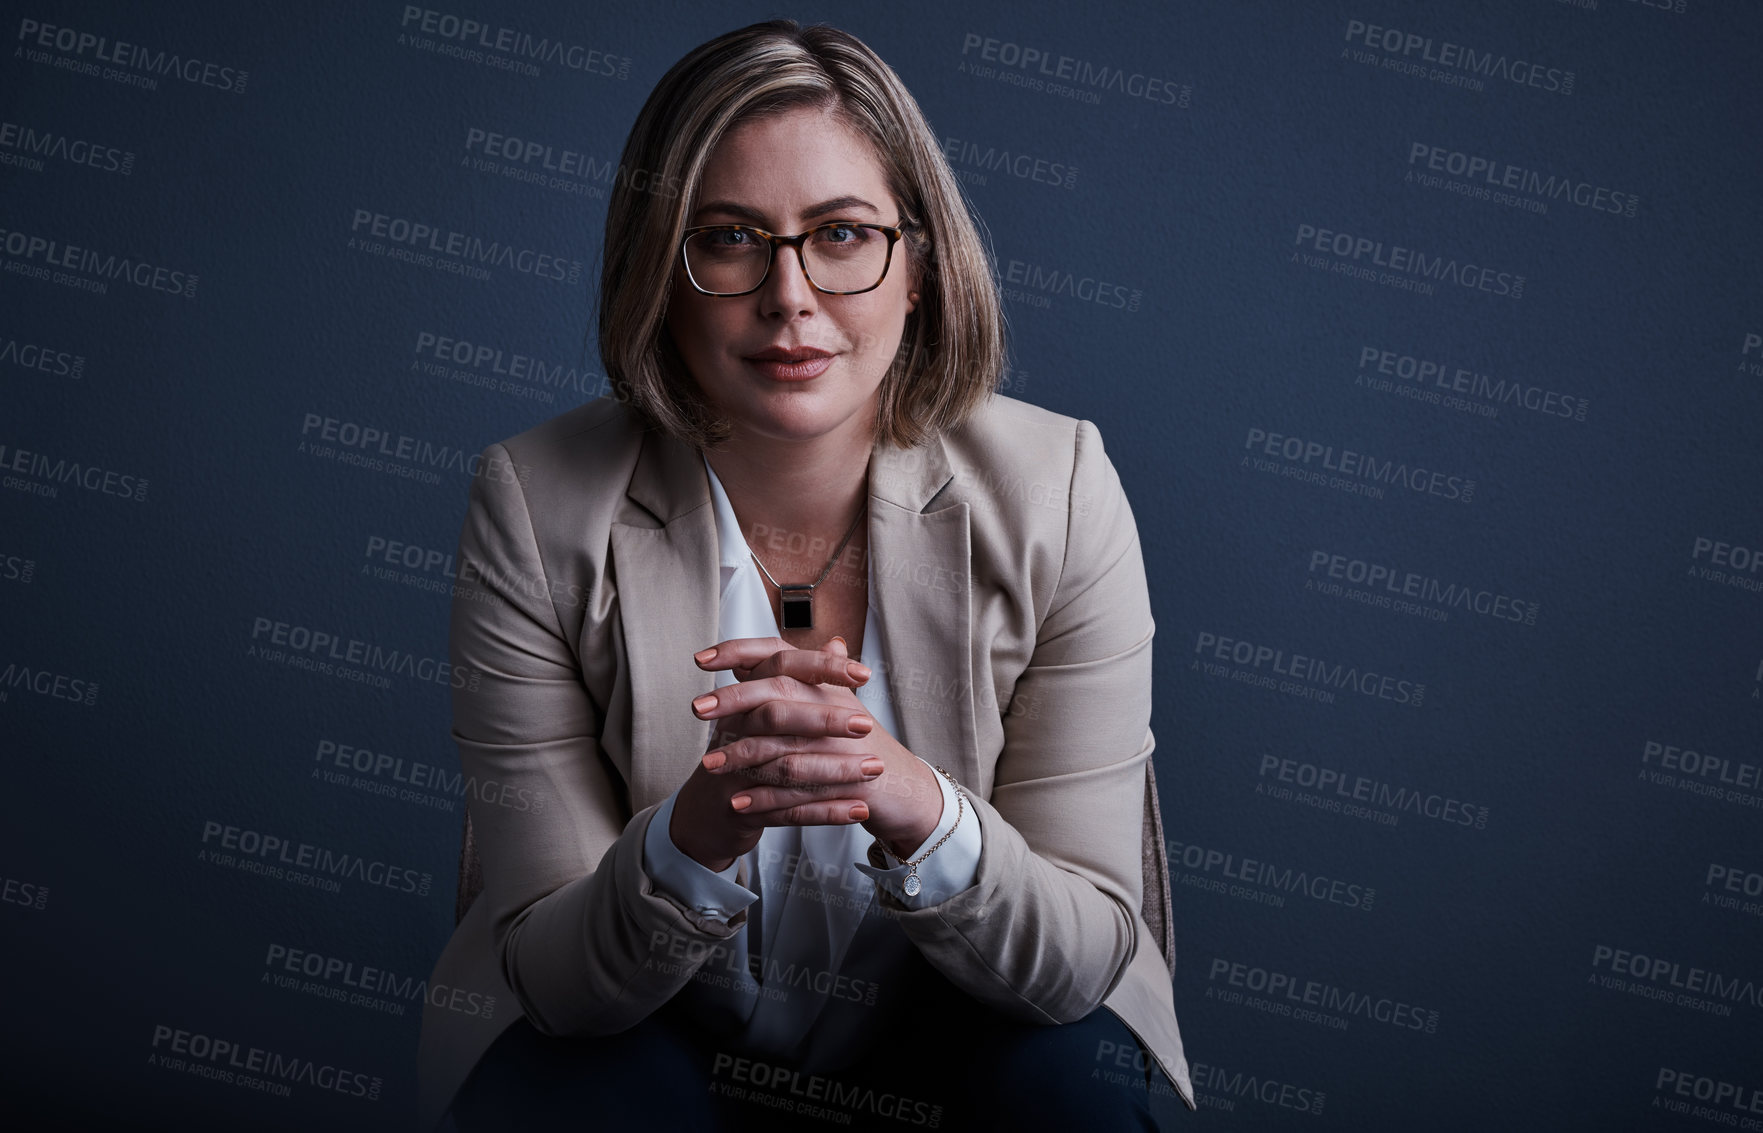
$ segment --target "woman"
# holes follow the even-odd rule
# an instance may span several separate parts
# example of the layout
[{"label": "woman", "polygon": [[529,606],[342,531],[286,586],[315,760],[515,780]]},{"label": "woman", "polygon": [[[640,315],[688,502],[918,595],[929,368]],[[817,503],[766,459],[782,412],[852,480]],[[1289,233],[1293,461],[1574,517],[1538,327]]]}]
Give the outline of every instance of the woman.
[{"label": "woman", "polygon": [[1191,1097],[1165,964],[1139,913],[1153,629],[1135,525],[1094,426],[997,395],[1003,325],[988,260],[934,136],[897,75],[848,33],[772,20],[718,38],[691,52],[661,80],[634,124],[608,215],[600,312],[601,356],[619,397],[593,402],[485,451],[524,474],[474,482],[459,552],[476,580],[453,604],[452,661],[478,676],[453,705],[485,885],[437,964],[424,1014],[424,1127],[448,1107],[461,1129],[598,1117],[602,1127],[779,1127],[784,1115],[853,1126],[1154,1128],[1147,1106]]}]

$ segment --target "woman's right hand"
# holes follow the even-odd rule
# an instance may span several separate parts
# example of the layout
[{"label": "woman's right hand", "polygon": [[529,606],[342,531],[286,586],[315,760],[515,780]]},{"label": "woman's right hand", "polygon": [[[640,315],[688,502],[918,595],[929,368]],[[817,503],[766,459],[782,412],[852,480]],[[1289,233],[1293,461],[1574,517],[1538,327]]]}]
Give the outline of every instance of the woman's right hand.
[{"label": "woman's right hand", "polygon": [[816,686],[829,683],[854,688],[864,682],[850,675],[844,652],[786,648],[775,654],[764,667],[779,693],[748,713],[718,719],[710,749],[678,792],[668,833],[676,847],[710,870],[720,872],[758,843],[766,827],[789,825],[846,825],[868,820],[868,803],[843,791],[845,787],[872,782],[886,766],[868,751],[864,738],[874,726],[873,718],[828,703],[815,695]]}]

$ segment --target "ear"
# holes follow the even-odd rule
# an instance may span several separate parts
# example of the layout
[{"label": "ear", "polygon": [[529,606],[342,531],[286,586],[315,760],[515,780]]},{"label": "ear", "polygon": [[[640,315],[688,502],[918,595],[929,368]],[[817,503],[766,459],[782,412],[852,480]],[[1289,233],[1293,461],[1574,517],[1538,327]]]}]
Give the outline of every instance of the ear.
[{"label": "ear", "polygon": [[916,312],[922,297],[920,289],[924,281],[924,266],[920,261],[918,256],[907,244],[908,254],[907,260],[908,274],[907,308],[909,314]]}]

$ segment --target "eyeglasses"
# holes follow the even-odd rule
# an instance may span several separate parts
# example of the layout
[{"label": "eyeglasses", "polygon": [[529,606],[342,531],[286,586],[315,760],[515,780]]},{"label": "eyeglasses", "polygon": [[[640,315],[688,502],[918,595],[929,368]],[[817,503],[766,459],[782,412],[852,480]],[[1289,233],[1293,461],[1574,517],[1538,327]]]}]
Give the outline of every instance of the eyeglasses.
[{"label": "eyeglasses", "polygon": [[690,282],[701,293],[725,298],[756,291],[767,279],[779,245],[795,246],[808,282],[822,293],[844,295],[865,293],[879,286],[888,270],[894,245],[902,236],[906,225],[890,226],[869,223],[831,222],[794,236],[780,236],[752,226],[729,224],[687,228],[682,243],[682,255]]}]

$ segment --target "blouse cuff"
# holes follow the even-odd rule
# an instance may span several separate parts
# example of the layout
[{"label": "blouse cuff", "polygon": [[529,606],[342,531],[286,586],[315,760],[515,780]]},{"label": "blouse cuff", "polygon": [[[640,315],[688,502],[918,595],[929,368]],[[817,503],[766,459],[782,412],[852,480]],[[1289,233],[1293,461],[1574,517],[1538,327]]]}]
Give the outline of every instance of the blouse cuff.
[{"label": "blouse cuff", "polygon": [[932,769],[944,797],[939,825],[907,856],[916,859],[953,828],[954,833],[915,868],[922,887],[916,895],[907,896],[902,887],[908,869],[877,838],[869,849],[870,863],[858,862],[854,865],[908,908],[922,908],[939,903],[971,887],[976,881],[982,845],[980,825],[973,807],[958,798],[956,788],[947,777]]},{"label": "blouse cuff", "polygon": [[735,881],[742,861],[738,857],[723,871],[713,871],[683,852],[673,843],[670,833],[671,818],[678,793],[677,789],[657,809],[646,832],[643,845],[643,868],[659,891],[706,917],[726,921],[758,899],[758,895]]}]

